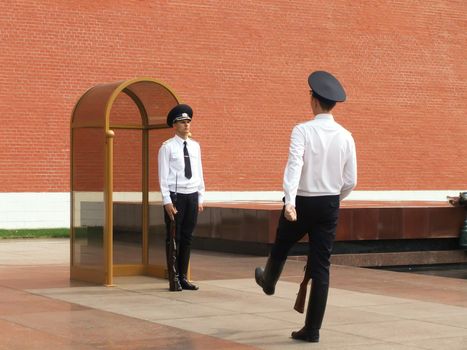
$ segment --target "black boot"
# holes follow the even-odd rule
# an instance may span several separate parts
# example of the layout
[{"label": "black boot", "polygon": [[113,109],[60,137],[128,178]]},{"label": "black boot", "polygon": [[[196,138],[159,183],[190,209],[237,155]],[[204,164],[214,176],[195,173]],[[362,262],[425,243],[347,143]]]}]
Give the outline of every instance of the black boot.
[{"label": "black boot", "polygon": [[191,247],[184,245],[180,245],[179,250],[179,257],[178,261],[179,273],[179,281],[182,289],[187,290],[197,290],[200,288],[193,284],[187,279],[187,275],[190,257],[190,253]]},{"label": "black boot", "polygon": [[257,267],[255,270],[255,279],[257,284],[262,287],[265,294],[269,295],[273,295],[275,291],[275,287],[278,280],[283,269],[284,263],[285,265],[285,260],[281,261],[273,259],[269,255],[265,268]]},{"label": "black boot", "polygon": [[309,342],[319,342],[319,332],[325,312],[329,287],[329,283],[323,283],[319,281],[312,281],[312,286],[308,304],[306,318],[304,327],[298,331],[292,333],[291,335],[293,339],[301,340]]},{"label": "black boot", "polygon": [[183,291],[179,281],[177,269],[176,247],[174,243],[171,247],[170,242],[166,242],[166,254],[167,268],[169,284],[169,291]]}]

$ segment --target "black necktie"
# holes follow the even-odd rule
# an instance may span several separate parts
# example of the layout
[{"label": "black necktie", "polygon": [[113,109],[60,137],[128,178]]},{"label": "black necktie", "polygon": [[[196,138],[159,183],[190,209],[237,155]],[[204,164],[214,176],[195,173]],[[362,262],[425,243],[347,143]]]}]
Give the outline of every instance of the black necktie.
[{"label": "black necktie", "polygon": [[190,159],[187,147],[187,143],[188,142],[184,141],[184,147],[183,151],[184,155],[185,171],[185,177],[189,179],[192,177],[192,173]]}]

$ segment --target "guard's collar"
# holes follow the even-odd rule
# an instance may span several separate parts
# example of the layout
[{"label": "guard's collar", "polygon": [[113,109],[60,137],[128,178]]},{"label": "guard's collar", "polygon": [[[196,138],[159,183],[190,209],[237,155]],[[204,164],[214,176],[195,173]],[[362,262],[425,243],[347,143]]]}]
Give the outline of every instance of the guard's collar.
[{"label": "guard's collar", "polygon": [[181,144],[182,144],[186,141],[188,142],[189,138],[185,139],[187,140],[184,139],[177,135],[174,136],[174,137],[176,141],[180,143]]},{"label": "guard's collar", "polygon": [[334,120],[334,118],[332,114],[328,113],[319,113],[321,114],[317,114],[314,119],[317,120]]}]

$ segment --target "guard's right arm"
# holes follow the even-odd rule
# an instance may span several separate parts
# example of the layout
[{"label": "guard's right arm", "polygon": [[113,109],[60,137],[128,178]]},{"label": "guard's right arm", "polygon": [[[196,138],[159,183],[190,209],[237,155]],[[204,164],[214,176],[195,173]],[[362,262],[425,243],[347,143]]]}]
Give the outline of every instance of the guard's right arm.
[{"label": "guard's right arm", "polygon": [[305,150],[305,136],[302,130],[300,130],[299,126],[295,126],[292,132],[291,137],[288,160],[284,173],[283,187],[285,195],[285,202],[286,206],[290,204],[291,206],[295,207],[295,201],[298,189],[301,174],[304,162],[303,158]]},{"label": "guard's right arm", "polygon": [[168,184],[169,169],[170,153],[169,148],[165,143],[159,148],[158,159],[158,173],[160,189],[162,197],[163,203],[164,205],[172,203],[170,196],[170,192]]},{"label": "guard's right arm", "polygon": [[174,216],[177,212],[177,211],[171,200],[169,187],[168,185],[169,167],[170,155],[170,151],[169,147],[164,143],[159,150],[158,159],[158,172],[160,188],[163,202],[165,210],[172,221],[174,220]]}]

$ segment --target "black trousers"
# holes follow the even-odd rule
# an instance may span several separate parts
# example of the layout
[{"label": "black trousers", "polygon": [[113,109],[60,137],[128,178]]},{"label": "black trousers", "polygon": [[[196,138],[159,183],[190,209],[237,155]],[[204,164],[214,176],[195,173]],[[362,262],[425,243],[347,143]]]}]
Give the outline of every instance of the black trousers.
[{"label": "black trousers", "polygon": [[[178,193],[176,194],[171,192],[171,198],[178,212],[175,216],[176,224],[176,233],[177,251],[179,252],[183,251],[191,246],[193,232],[196,226],[198,215],[198,193],[184,194]],[[170,237],[170,218],[164,209],[164,218],[166,226],[166,240],[168,244]]]},{"label": "black trousers", "polygon": [[307,234],[309,238],[309,245],[308,258],[311,265],[311,278],[325,283],[329,283],[330,256],[335,238],[339,212],[339,196],[329,196],[309,197],[297,196],[296,201],[297,221],[293,222],[287,220],[284,215],[284,207],[280,217],[276,235],[276,239],[271,251],[271,258],[278,261],[285,261],[292,246]]}]

